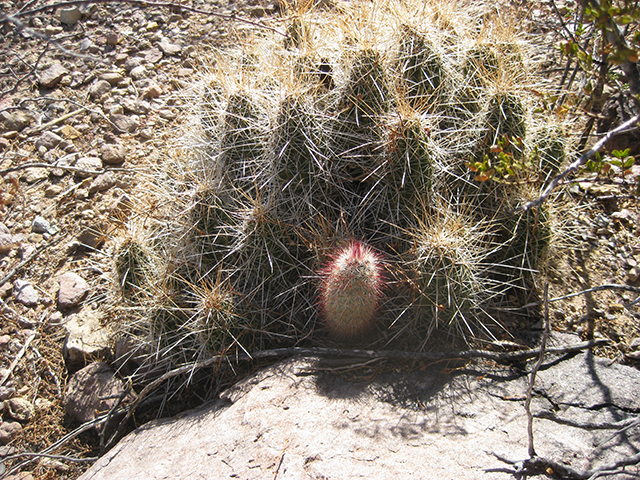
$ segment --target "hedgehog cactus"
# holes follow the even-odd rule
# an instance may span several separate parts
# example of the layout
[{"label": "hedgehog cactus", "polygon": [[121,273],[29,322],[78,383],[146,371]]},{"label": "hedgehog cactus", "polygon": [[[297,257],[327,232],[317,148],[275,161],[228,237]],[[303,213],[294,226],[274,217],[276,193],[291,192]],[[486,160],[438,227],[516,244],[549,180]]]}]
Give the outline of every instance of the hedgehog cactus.
[{"label": "hedgehog cactus", "polygon": [[[500,19],[478,29],[479,5],[453,10],[441,0],[352,2],[329,10],[304,8],[283,19],[281,35],[247,35],[239,49],[220,54],[192,97],[194,116],[183,148],[169,151],[165,173],[153,182],[159,213],[143,220],[157,232],[154,260],[154,273],[144,272],[148,265],[134,245],[119,252],[115,268],[119,283],[126,291],[139,290],[139,316],[130,331],[152,344],[179,363],[215,353],[328,341],[321,332],[330,331],[337,340],[359,340],[375,330],[387,344],[411,332],[400,344],[423,349],[434,330],[443,328],[470,341],[476,333],[494,334],[488,310],[507,304],[514,291],[529,293],[534,283],[530,281],[551,245],[551,210],[515,215],[512,209],[540,188],[539,179],[558,167],[568,148],[563,137],[544,143],[550,113],[542,115],[531,92],[545,88],[531,83],[535,70],[530,49]],[[466,165],[491,159],[496,142],[510,138],[513,158],[534,168],[512,182],[481,179]],[[162,280],[155,277],[170,277],[172,288],[159,299],[153,298]],[[316,318],[327,328],[314,329]]]},{"label": "hedgehog cactus", "polygon": [[385,285],[383,264],[380,255],[367,245],[357,241],[353,241],[348,245],[338,250],[320,272],[321,281],[320,288],[320,308],[323,320],[327,328],[337,337],[345,339],[354,339],[366,332],[372,327],[375,319],[375,314],[380,306]]}]

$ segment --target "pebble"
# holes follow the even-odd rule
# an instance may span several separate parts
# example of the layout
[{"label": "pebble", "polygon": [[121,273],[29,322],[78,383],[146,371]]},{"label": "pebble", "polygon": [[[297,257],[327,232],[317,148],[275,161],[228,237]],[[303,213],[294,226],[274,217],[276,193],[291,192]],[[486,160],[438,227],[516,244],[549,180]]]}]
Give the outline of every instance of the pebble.
[{"label": "pebble", "polygon": [[4,128],[8,131],[14,131],[18,132],[22,130],[30,124],[31,118],[26,112],[20,110],[11,111],[5,112],[0,113],[0,118],[4,124]]},{"label": "pebble", "polygon": [[116,46],[119,42],[120,38],[118,34],[116,33],[107,33],[105,37],[105,43],[110,46]]},{"label": "pebble", "polygon": [[90,98],[96,100],[100,99],[109,93],[111,89],[111,83],[106,80],[98,80],[90,86],[88,93]]},{"label": "pebble", "polygon": [[[3,385],[5,386],[0,386],[0,401],[5,401],[15,395],[16,391],[16,390],[13,386]],[[1,376],[4,378],[4,376],[5,372],[3,371]],[[11,383],[11,381],[8,382]]]},{"label": "pebble", "polygon": [[103,166],[101,159],[96,157],[90,157],[89,156],[80,158],[75,162],[75,166],[81,170],[75,171],[76,175],[82,178],[86,178],[97,174],[99,173],[90,173],[100,170],[102,170]]},{"label": "pebble", "polygon": [[139,65],[131,70],[128,75],[135,81],[140,80],[146,77],[147,72],[146,71],[146,67],[143,65]]},{"label": "pebble", "polygon": [[163,53],[160,49],[156,48],[151,48],[146,50],[143,52],[145,62],[149,63],[150,64],[154,64],[160,61],[163,57]]},{"label": "pebble", "polygon": [[75,363],[85,362],[88,358],[104,358],[108,356],[110,352],[111,337],[112,333],[105,328],[102,323],[102,315],[98,312],[89,308],[83,308],[79,313],[69,315],[66,320],[65,325],[67,336],[63,349],[63,354],[70,362]]},{"label": "pebble", "polygon": [[126,132],[130,133],[136,130],[139,124],[138,119],[134,117],[121,114],[110,114],[110,120],[116,127],[120,132]]},{"label": "pebble", "polygon": [[62,193],[63,189],[60,185],[49,185],[45,190],[45,196],[48,197],[54,197]]},{"label": "pebble", "polygon": [[43,233],[53,234],[57,232],[57,229],[51,226],[48,220],[43,217],[38,215],[34,219],[31,226],[32,232],[36,233],[45,234]]},{"label": "pebble", "polygon": [[49,176],[49,170],[45,168],[39,167],[32,167],[24,170],[20,178],[27,183],[31,184],[35,183],[39,181],[46,180]]},{"label": "pebble", "polygon": [[19,422],[11,421],[2,421],[0,424],[0,444],[6,444],[10,442],[16,438],[20,434],[22,430],[22,426]]},{"label": "pebble", "polygon": [[80,10],[77,6],[72,7],[60,9],[59,14],[59,19],[61,23],[68,25],[73,25],[78,22],[81,18],[82,14]]},{"label": "pebble", "polygon": [[117,72],[108,72],[101,74],[98,78],[101,80],[106,81],[112,86],[116,85],[124,79],[123,75]]},{"label": "pebble", "polygon": [[35,411],[34,405],[26,399],[21,397],[13,398],[8,400],[9,414],[13,419],[22,422],[28,422],[33,418]]},{"label": "pebble", "polygon": [[13,235],[6,233],[0,233],[0,254],[5,254],[17,246],[19,244],[15,240]]},{"label": "pebble", "polygon": [[64,310],[75,307],[83,300],[90,288],[89,284],[80,276],[73,272],[66,272],[58,277],[59,288],[58,295],[58,307],[60,310]]},{"label": "pebble", "polygon": [[52,88],[56,86],[63,76],[69,74],[69,72],[59,61],[55,61],[50,67],[43,71],[40,76],[39,81],[40,85],[44,88]]},{"label": "pebble", "polygon": [[168,39],[163,37],[158,44],[158,46],[163,53],[167,55],[174,56],[179,55],[182,50],[182,46],[177,44],[171,43]]},{"label": "pebble", "polygon": [[18,279],[13,283],[14,289],[14,300],[28,307],[36,307],[40,299],[40,296],[37,290],[28,282],[24,280]]},{"label": "pebble", "polygon": [[59,145],[62,140],[60,136],[53,132],[49,131],[44,131],[40,136],[35,142],[36,148],[44,147],[47,151],[53,149]]},{"label": "pebble", "polygon": [[638,267],[633,267],[628,271],[627,276],[627,281],[630,283],[635,283],[640,277],[640,268]]},{"label": "pebble", "polygon": [[154,83],[150,85],[150,86],[146,88],[142,95],[142,98],[157,98],[162,95],[163,91],[163,90],[159,85]]},{"label": "pebble", "polygon": [[118,164],[122,163],[125,159],[126,155],[126,150],[123,145],[115,144],[106,144],[101,147],[101,157],[104,164],[110,164],[108,165]]},{"label": "pebble", "polygon": [[151,109],[149,102],[144,100],[127,98],[122,102],[122,105],[125,110],[126,111],[137,114],[145,114]]},{"label": "pebble", "polygon": [[89,193],[92,194],[97,192],[106,190],[114,186],[117,182],[116,175],[112,172],[106,172],[97,176],[91,184],[89,188]]}]

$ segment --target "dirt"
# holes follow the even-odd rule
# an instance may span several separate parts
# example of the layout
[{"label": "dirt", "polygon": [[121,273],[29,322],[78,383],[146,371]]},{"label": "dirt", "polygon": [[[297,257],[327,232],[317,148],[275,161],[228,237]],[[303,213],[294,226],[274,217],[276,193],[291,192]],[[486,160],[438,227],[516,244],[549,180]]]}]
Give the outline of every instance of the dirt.
[{"label": "dirt", "polygon": [[[68,25],[60,22],[60,9],[47,9],[17,17],[23,27],[20,34],[14,28],[16,22],[0,18],[0,114],[26,112],[28,124],[19,129],[0,128],[0,220],[7,228],[13,245],[0,255],[0,339],[0,378],[7,374],[4,386],[15,389],[9,396],[28,398],[36,407],[32,419],[21,422],[22,432],[0,449],[0,456],[44,450],[78,426],[65,415],[62,401],[67,381],[81,365],[68,363],[63,353],[66,318],[84,308],[103,309],[112,284],[110,240],[127,214],[123,199],[144,196],[143,180],[178,133],[188,111],[179,94],[206,66],[209,52],[238,40],[236,33],[251,26],[233,16],[279,28],[278,5],[255,2],[181,2],[186,11],[125,2],[79,5],[81,19]],[[640,173],[635,165],[631,176],[602,180],[583,175],[583,181],[570,188],[576,205],[569,210],[570,238],[564,238],[547,274],[550,283],[549,296],[553,299],[602,285],[640,286],[640,208],[636,191]],[[638,297],[638,292],[613,287],[549,303],[553,329],[611,339],[611,343],[597,352],[616,361],[635,363],[640,344],[640,312],[638,304],[626,307]],[[88,463],[43,457],[24,466],[23,470],[36,478],[73,479],[80,475]],[[80,274],[91,286],[88,296],[72,310],[59,311],[57,302],[58,276],[70,270]],[[52,453],[82,459],[100,454],[96,432],[85,432]],[[53,162],[69,155],[102,159],[96,170],[112,173],[106,178],[90,172],[93,166],[65,170],[54,167]],[[35,288],[39,299],[29,307],[16,299],[14,281],[23,279]],[[43,2],[0,2],[0,14],[15,14],[42,6]],[[52,88],[41,87],[42,74],[58,61],[66,71]],[[102,94],[94,90],[99,76],[112,71],[122,75]],[[535,9],[526,9],[531,26],[541,30],[538,34],[552,36],[553,28],[542,29]],[[50,148],[37,148],[45,132],[55,133],[62,141]],[[112,147],[124,151],[124,161],[107,164],[105,151]],[[52,227],[42,232],[32,226],[37,215],[44,218]],[[122,114],[138,123],[130,131],[118,121]],[[135,73],[130,60],[140,56],[144,69]],[[1,402],[4,422],[9,419],[7,402]],[[198,10],[215,9],[216,15],[198,14]],[[55,42],[44,42],[42,34]]]}]

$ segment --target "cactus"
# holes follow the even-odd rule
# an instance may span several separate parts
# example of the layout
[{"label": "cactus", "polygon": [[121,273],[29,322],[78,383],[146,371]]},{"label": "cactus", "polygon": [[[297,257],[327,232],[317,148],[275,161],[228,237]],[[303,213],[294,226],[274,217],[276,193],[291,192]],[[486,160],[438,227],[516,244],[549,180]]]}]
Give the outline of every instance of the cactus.
[{"label": "cactus", "polygon": [[320,272],[321,281],[320,288],[320,308],[325,325],[335,336],[345,339],[354,339],[366,332],[373,326],[376,312],[380,306],[385,285],[384,270],[380,255],[367,245],[357,241],[353,241],[345,247],[338,249]]},{"label": "cactus", "polygon": [[[553,208],[515,215],[512,210],[536,192],[541,180],[558,165],[567,146],[565,136],[545,134],[550,120],[536,114],[531,80],[534,76],[526,41],[519,40],[499,22],[478,30],[471,10],[454,10],[435,0],[427,0],[435,9],[423,8],[422,2],[389,0],[377,6],[368,3],[346,4],[332,12],[304,5],[290,16],[283,35],[246,35],[243,47],[219,57],[192,97],[194,119],[182,152],[167,155],[166,171],[152,183],[159,211],[145,219],[158,234],[152,247],[123,246],[115,257],[116,278],[129,300],[127,314],[138,308],[128,331],[156,349],[155,357],[179,364],[220,353],[324,342],[357,341],[385,342],[415,348],[426,348],[434,331],[444,331],[471,344],[475,335],[492,337],[497,329],[487,311],[509,303],[508,295],[530,294],[535,285],[535,271],[543,267],[554,236]],[[506,148],[520,162],[533,167],[516,180],[478,178],[466,164],[491,159],[493,145],[503,137],[512,140]],[[157,277],[170,279],[165,286]]]}]

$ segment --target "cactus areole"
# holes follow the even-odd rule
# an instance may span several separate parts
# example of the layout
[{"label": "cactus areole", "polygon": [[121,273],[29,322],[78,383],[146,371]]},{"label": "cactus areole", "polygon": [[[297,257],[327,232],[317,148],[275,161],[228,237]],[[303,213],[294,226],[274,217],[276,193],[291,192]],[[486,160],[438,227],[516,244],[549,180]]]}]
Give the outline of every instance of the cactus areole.
[{"label": "cactus areole", "polygon": [[353,241],[345,247],[340,248],[320,271],[320,310],[322,318],[327,328],[338,338],[354,339],[363,334],[373,325],[374,317],[382,299],[385,281],[383,271],[383,265],[380,255],[367,245],[357,241]]}]

